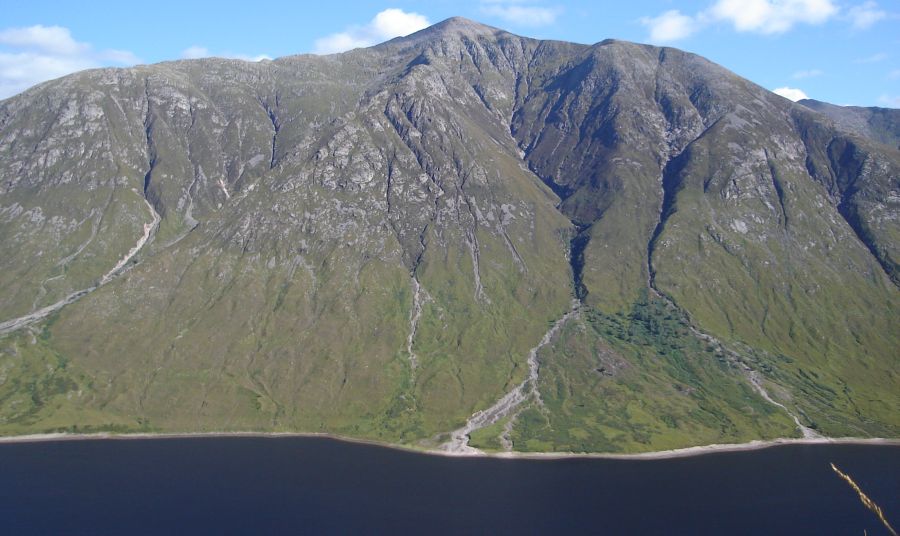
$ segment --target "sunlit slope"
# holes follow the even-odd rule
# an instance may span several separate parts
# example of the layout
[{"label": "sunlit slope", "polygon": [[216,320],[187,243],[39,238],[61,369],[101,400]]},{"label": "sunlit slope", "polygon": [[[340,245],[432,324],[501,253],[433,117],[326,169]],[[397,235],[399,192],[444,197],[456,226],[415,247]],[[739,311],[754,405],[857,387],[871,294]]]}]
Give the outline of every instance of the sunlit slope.
[{"label": "sunlit slope", "polygon": [[84,72],[39,86],[0,104],[0,312],[0,430],[10,434],[53,430],[182,431],[248,430],[325,432],[436,447],[475,412],[489,407],[528,377],[528,354],[576,301],[574,313],[538,351],[537,397],[529,398],[492,425],[471,433],[473,447],[533,450],[633,451],[813,433],[896,437],[899,425],[897,260],[900,152],[838,129],[832,123],[692,54],[613,40],[589,46],[522,38],[463,19],[452,19],[406,38],[334,56],[297,56],[256,63],[213,59]]}]

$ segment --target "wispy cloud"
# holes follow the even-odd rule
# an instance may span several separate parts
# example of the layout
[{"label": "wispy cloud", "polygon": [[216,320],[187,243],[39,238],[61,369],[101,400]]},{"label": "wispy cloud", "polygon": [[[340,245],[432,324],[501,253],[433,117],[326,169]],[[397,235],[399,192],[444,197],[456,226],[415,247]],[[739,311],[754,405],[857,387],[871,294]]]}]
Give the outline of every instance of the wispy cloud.
[{"label": "wispy cloud", "polygon": [[480,8],[481,12],[489,16],[494,16],[514,25],[535,27],[553,24],[562,12],[562,8],[556,6],[552,7],[541,6],[527,0],[482,0]]},{"label": "wispy cloud", "polygon": [[855,60],[855,63],[864,64],[873,63],[877,63],[888,59],[888,54],[883,52],[879,52],[872,55]]},{"label": "wispy cloud", "polygon": [[67,27],[35,25],[30,27],[8,28],[0,30],[0,98],[5,98],[20,92],[40,82],[56,78],[81,70],[105,66],[124,66],[133,65],[141,61],[130,51],[112,49],[96,50],[89,43],[77,41]]},{"label": "wispy cloud", "polygon": [[210,57],[211,55],[208,49],[204,47],[196,45],[193,45],[183,50],[181,54],[181,59],[197,59],[201,58]]},{"label": "wispy cloud", "polygon": [[90,50],[90,45],[77,42],[71,35],[70,31],[66,28],[58,26],[50,26],[36,25],[31,27],[17,28],[10,28],[0,31],[0,43],[14,47],[38,50],[49,54],[66,55],[76,55],[84,53]]},{"label": "wispy cloud", "polygon": [[839,10],[836,4],[831,0],[719,0],[707,11],[707,15],[715,20],[730,23],[738,32],[753,32],[765,34],[773,34],[786,32],[798,24],[818,25],[825,22],[836,15]]},{"label": "wispy cloud", "polygon": [[706,27],[718,24],[731,25],[735,31],[756,33],[769,35],[784,33],[799,25],[818,25],[826,22],[838,15],[840,7],[832,0],[717,0],[706,8],[692,15],[682,13],[677,10],[669,10],[656,17],[644,17],[639,21],[650,30],[649,40],[654,42],[673,41],[686,38]]},{"label": "wispy cloud", "polygon": [[817,69],[812,69],[808,70],[803,70],[793,73],[791,77],[794,79],[800,80],[822,76],[824,73],[824,71]]},{"label": "wispy cloud", "polygon": [[900,69],[894,69],[888,73],[888,78],[894,80],[900,79]]},{"label": "wispy cloud", "polygon": [[268,55],[264,54],[253,55],[241,54],[226,54],[219,57],[231,58],[234,59],[238,59],[250,62],[257,62],[265,60],[269,60],[274,59]]},{"label": "wispy cloud", "polygon": [[653,18],[645,17],[639,21],[650,30],[649,41],[653,43],[664,43],[671,42],[683,39],[698,31],[702,24],[694,17],[687,16],[676,10],[671,10],[665,12],[658,16]]},{"label": "wispy cloud", "polygon": [[809,98],[807,94],[800,89],[788,87],[782,87],[771,90],[776,94],[795,102],[801,100]]},{"label": "wispy cloud", "polygon": [[867,1],[862,4],[851,7],[847,13],[847,17],[851,22],[853,28],[857,30],[863,30],[868,28],[879,21],[888,18],[888,13],[880,8],[876,2],[872,1]]},{"label": "wispy cloud", "polygon": [[268,55],[264,54],[254,55],[227,53],[213,53],[203,46],[194,45],[183,50],[180,55],[182,59],[195,59],[211,57],[238,59],[246,61],[255,62],[273,59]]},{"label": "wispy cloud", "polygon": [[367,24],[352,26],[341,32],[329,35],[316,40],[313,52],[317,54],[330,54],[373,45],[395,37],[407,35],[430,26],[429,20],[423,15],[413,12],[406,12],[400,9],[392,8],[381,11]]},{"label": "wispy cloud", "polygon": [[900,108],[900,95],[893,95],[882,94],[878,99],[879,104],[881,104],[887,107],[896,108]]}]

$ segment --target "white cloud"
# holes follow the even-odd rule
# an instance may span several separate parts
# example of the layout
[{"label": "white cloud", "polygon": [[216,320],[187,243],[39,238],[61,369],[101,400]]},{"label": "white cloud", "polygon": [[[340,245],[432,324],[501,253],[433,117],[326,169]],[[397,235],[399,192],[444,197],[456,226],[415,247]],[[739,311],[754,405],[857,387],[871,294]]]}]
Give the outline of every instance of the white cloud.
[{"label": "white cloud", "polygon": [[714,20],[731,23],[738,32],[754,32],[766,34],[784,33],[797,24],[817,25],[825,22],[836,15],[839,10],[832,0],[719,0],[704,13]]},{"label": "white cloud", "polygon": [[900,69],[894,69],[888,73],[888,78],[893,80],[900,79]]},{"label": "white cloud", "polygon": [[133,53],[126,50],[109,49],[98,52],[96,56],[104,63],[110,63],[118,65],[133,65],[141,63],[141,59]]},{"label": "white cloud", "polygon": [[900,96],[890,96],[883,93],[878,99],[879,103],[885,106],[893,108],[900,108]]},{"label": "white cloud", "polygon": [[181,59],[197,59],[211,56],[211,55],[208,49],[204,47],[196,45],[193,45],[183,50],[181,54]]},{"label": "white cloud", "polygon": [[785,87],[773,89],[772,91],[776,94],[795,102],[801,100],[809,98],[807,94],[801,90],[796,88]]},{"label": "white cloud", "polygon": [[352,26],[343,32],[332,34],[316,40],[314,44],[314,54],[329,54],[372,45],[395,37],[407,35],[427,27],[431,24],[426,17],[420,14],[412,12],[407,13],[400,9],[392,8],[380,12],[367,24],[360,26]]},{"label": "white cloud", "polygon": [[18,93],[40,82],[60,77],[81,70],[105,66],[122,66],[133,65],[141,61],[130,51],[110,49],[96,51],[89,43],[79,42],[71,34],[70,30],[64,27],[36,25],[23,28],[8,28],[0,30],[0,98],[5,98]]},{"label": "white cloud", "polygon": [[93,61],[78,57],[65,57],[48,55],[32,52],[22,52],[12,53],[0,52],[0,98],[5,98],[18,93],[40,82],[60,77],[73,72],[98,66]]},{"label": "white cloud", "polygon": [[854,29],[860,30],[867,29],[880,20],[887,18],[888,13],[880,9],[877,3],[873,1],[867,1],[862,4],[850,8],[847,13],[848,17],[851,22]]},{"label": "white cloud", "polygon": [[531,5],[526,0],[482,0],[481,12],[487,15],[498,17],[511,24],[523,26],[546,26],[554,23],[562,10],[557,7],[546,7]]},{"label": "white cloud", "polygon": [[706,26],[714,24],[730,24],[736,31],[769,34],[784,33],[799,24],[817,25],[826,22],[838,15],[839,9],[834,0],[717,0],[708,7],[693,15],[683,14],[677,10],[670,10],[654,18],[647,17],[640,19],[642,24],[650,28],[650,41],[673,41],[687,37]]},{"label": "white cloud", "polygon": [[75,41],[72,37],[69,29],[58,26],[50,26],[36,25],[31,27],[21,28],[8,28],[0,31],[0,44],[8,45],[17,48],[23,48],[32,49],[59,55],[75,55],[85,52],[90,49],[89,45]]},{"label": "white cloud", "polygon": [[208,48],[197,45],[193,45],[183,50],[179,56],[183,59],[196,59],[213,57],[244,60],[242,61],[256,62],[264,60],[271,60],[272,58],[265,54],[256,55],[254,56],[245,54],[223,53],[212,53]]},{"label": "white cloud", "polygon": [[823,75],[824,71],[817,69],[813,69],[809,70],[804,70],[798,71],[792,74],[792,79],[804,79],[817,77]]},{"label": "white cloud", "polygon": [[653,18],[645,17],[639,20],[642,24],[650,29],[649,41],[655,43],[663,43],[675,41],[686,38],[698,30],[702,23],[694,17],[683,15],[679,10],[671,10],[665,12],[658,16]]},{"label": "white cloud", "polygon": [[265,54],[261,54],[253,56],[249,55],[241,54],[235,54],[233,55],[228,55],[222,56],[227,58],[238,59],[250,62],[257,62],[265,60],[272,60],[273,58]]},{"label": "white cloud", "polygon": [[879,52],[870,56],[857,59],[855,63],[865,64],[870,63],[877,63],[888,59],[889,55],[883,52]]}]

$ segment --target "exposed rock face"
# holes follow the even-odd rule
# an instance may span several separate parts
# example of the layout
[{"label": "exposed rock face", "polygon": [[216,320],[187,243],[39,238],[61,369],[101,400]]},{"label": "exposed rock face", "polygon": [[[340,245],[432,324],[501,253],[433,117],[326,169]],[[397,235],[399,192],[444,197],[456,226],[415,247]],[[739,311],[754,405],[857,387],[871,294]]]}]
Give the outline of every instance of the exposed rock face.
[{"label": "exposed rock face", "polygon": [[887,108],[873,107],[840,106],[810,99],[805,99],[798,102],[802,105],[825,115],[835,122],[838,127],[845,131],[851,132],[892,147],[900,148],[900,110]]},{"label": "exposed rock face", "polygon": [[[858,136],[699,57],[678,50],[614,41],[588,46],[528,39],[461,19],[451,19],[411,36],[339,55],[290,57],[257,63],[211,59],[77,73],[0,102],[0,349],[0,429],[10,433],[53,429],[248,430],[321,431],[435,446],[518,385],[535,391],[471,435],[471,446],[552,450],[638,450],[799,434],[794,421],[828,435],[898,435],[900,431],[898,362],[900,285],[900,151]],[[580,313],[560,322],[578,297]]]}]

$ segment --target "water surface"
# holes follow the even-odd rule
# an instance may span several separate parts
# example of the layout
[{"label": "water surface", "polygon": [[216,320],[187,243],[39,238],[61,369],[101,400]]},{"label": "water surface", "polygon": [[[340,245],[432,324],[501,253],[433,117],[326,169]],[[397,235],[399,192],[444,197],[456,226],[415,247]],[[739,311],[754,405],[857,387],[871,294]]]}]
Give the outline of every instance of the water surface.
[{"label": "water surface", "polygon": [[883,509],[895,526],[900,522],[900,446],[788,445],[753,451],[727,452],[663,460],[612,460],[596,459],[518,460],[438,457],[321,438],[210,438],[66,441],[0,444],[0,525],[7,534],[213,533],[225,534],[353,532],[371,533],[608,534],[864,534],[888,534],[852,491],[828,466],[831,461],[850,474]]}]

